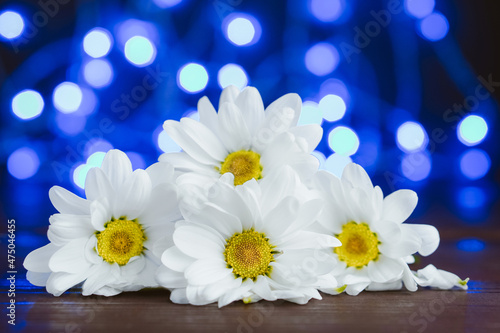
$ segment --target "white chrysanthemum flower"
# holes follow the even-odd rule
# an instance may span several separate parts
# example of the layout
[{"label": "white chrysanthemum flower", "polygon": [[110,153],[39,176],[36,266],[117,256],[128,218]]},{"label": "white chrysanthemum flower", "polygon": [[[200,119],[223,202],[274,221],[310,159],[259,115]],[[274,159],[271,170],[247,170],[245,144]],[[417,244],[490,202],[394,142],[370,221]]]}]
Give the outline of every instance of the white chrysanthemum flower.
[{"label": "white chrysanthemum flower", "polygon": [[234,176],[230,173],[224,175],[213,185],[207,202],[200,208],[194,207],[195,211],[183,213],[187,221],[177,222],[173,238],[175,246],[166,249],[161,258],[163,266],[159,268],[157,277],[159,284],[172,290],[170,299],[176,303],[187,303],[201,305],[217,302],[220,308],[238,299],[247,303],[264,299],[270,301],[282,299],[301,304],[307,303],[311,298],[322,299],[316,288],[325,283],[336,284],[335,279],[331,276],[318,280],[318,276],[327,275],[335,261],[320,250],[341,245],[333,235],[323,235],[303,230],[317,218],[322,206],[322,199],[309,197],[308,191],[291,168],[285,167],[282,171],[271,174],[259,183],[252,179],[241,186],[233,186]]},{"label": "white chrysanthemum flower", "polygon": [[[338,262],[333,268],[332,274],[343,287],[339,288],[324,286],[321,290],[328,293],[335,294],[345,291],[351,295],[356,295],[363,290],[389,290],[401,288],[402,281],[409,290],[417,290],[415,275],[409,269],[407,261],[411,259],[411,255],[417,252],[424,256],[431,255],[439,245],[439,233],[433,226],[403,223],[413,211],[418,201],[416,193],[410,190],[399,190],[384,198],[381,190],[378,186],[374,187],[368,175],[361,166],[353,163],[345,167],[341,179],[321,170],[313,178],[313,186],[327,202],[318,219],[318,223],[313,230],[329,235],[335,235],[343,245],[332,249],[330,253]],[[429,279],[419,273],[423,284]]]},{"label": "white chrysanthemum flower", "polygon": [[[322,128],[318,125],[296,126],[301,110],[301,98],[296,94],[288,94],[275,101],[265,109],[259,92],[253,87],[246,87],[241,93],[234,85],[223,89],[220,99],[218,113],[206,96],[199,100],[198,107],[200,118],[199,122],[190,118],[183,118],[179,121],[167,120],[164,124],[164,128],[168,135],[182,148],[184,152],[163,154],[159,160],[171,163],[179,173],[191,173],[192,177],[184,179],[188,184],[195,179],[197,184],[210,186],[223,174],[229,172],[234,173],[234,185],[240,185],[251,179],[259,180],[284,165],[290,165],[303,178],[310,177],[318,167],[318,160],[310,154],[321,140]],[[183,184],[183,178],[179,179],[179,184]]]},{"label": "white chrysanthemum flower", "polygon": [[112,150],[106,154],[101,168],[92,168],[88,173],[85,185],[86,200],[62,188],[54,185],[48,192],[52,203],[59,212],[51,216],[48,232],[49,244],[30,253],[23,263],[28,272],[26,277],[33,285],[46,286],[48,292],[56,296],[60,295],[68,289],[82,282],[82,295],[95,294],[109,296],[125,291],[139,290],[144,287],[158,286],[155,280],[155,272],[160,263],[159,258],[152,255],[152,248],[156,240],[162,235],[172,234],[176,220],[180,218],[173,167],[165,163],[157,163],[145,170],[132,170],[131,162],[122,151]]}]

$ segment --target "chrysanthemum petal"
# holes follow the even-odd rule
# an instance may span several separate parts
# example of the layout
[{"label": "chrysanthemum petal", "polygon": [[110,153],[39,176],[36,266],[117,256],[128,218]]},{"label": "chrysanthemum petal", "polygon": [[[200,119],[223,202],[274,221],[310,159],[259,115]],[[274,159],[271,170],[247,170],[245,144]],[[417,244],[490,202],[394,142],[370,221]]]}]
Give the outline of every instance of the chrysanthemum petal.
[{"label": "chrysanthemum petal", "polygon": [[217,113],[215,109],[209,99],[205,96],[198,101],[197,109],[200,117],[200,122],[209,128],[213,133],[218,133],[218,120]]},{"label": "chrysanthemum petal", "polygon": [[248,279],[247,280],[243,282],[239,288],[231,290],[226,293],[218,299],[218,307],[220,308],[229,304],[237,300],[242,299],[243,295],[244,295],[254,286],[254,282],[252,280]]},{"label": "chrysanthemum petal", "polygon": [[85,256],[86,260],[92,264],[97,265],[101,264],[104,260],[97,252],[96,250],[97,246],[97,239],[95,235],[92,235],[88,240],[85,246]]},{"label": "chrysanthemum petal", "polygon": [[277,298],[271,289],[270,284],[269,286],[268,278],[264,276],[259,276],[256,281],[254,286],[252,287],[252,291],[258,295],[261,298],[268,301],[272,301],[277,300]]},{"label": "chrysanthemum petal", "polygon": [[181,251],[175,246],[173,246],[165,251],[162,255],[161,258],[162,263],[167,267],[177,272],[184,272],[184,270],[197,260],[185,254]]},{"label": "chrysanthemum petal", "polygon": [[36,272],[45,273],[51,272],[51,269],[49,267],[49,261],[53,254],[59,250],[60,248],[51,243],[48,244],[37,249],[29,253],[25,259],[23,264],[26,270]]},{"label": "chrysanthemum petal", "polygon": [[209,231],[206,229],[196,226],[180,226],[175,231],[173,237],[175,245],[185,254],[197,259],[203,258],[220,256],[221,258],[224,250],[223,244],[224,240],[221,236]]},{"label": "chrysanthemum petal", "polygon": [[132,173],[132,175],[126,179],[119,189],[113,205],[113,214],[116,219],[122,216],[126,216],[130,220],[137,218],[144,210],[147,206],[151,195],[152,186],[150,178],[146,171],[138,169]]},{"label": "chrysanthemum petal", "polygon": [[[156,279],[159,284],[164,287],[169,288],[185,288],[187,285],[187,281],[183,273],[177,272],[170,269],[165,266],[160,266],[156,274]],[[175,303],[179,303],[173,300]],[[175,289],[178,290],[180,289]]]},{"label": "chrysanthemum petal", "polygon": [[286,108],[291,109],[292,113],[287,115],[287,121],[283,121],[283,123],[289,123],[289,125],[286,129],[293,126],[296,126],[301,111],[302,103],[300,96],[294,93],[290,93],[283,96],[276,100],[267,107],[265,111],[266,117],[266,122],[272,122],[274,118],[282,119],[283,115],[282,110]]},{"label": "chrysanthemum petal", "polygon": [[329,235],[321,234],[314,232],[305,231],[301,231],[293,234],[292,236],[285,238],[277,243],[280,249],[284,250],[295,249],[315,249],[330,248],[334,247],[341,246],[341,242],[333,236]]},{"label": "chrysanthemum petal", "polygon": [[288,131],[297,137],[303,138],[307,143],[307,148],[306,152],[311,153],[317,146],[321,140],[323,135],[323,131],[322,127],[316,124],[312,124],[303,126],[293,127]]},{"label": "chrysanthemum petal", "polygon": [[396,259],[398,258],[402,258],[415,253],[420,249],[422,244],[422,240],[420,236],[412,229],[410,225],[402,224],[400,230],[401,228],[401,234],[398,241],[384,241],[379,247],[380,250],[385,256]]},{"label": "chrysanthemum petal", "polygon": [[173,152],[171,153],[165,153],[159,156],[159,161],[163,163],[169,163],[175,167],[175,172],[179,171],[183,173],[186,172],[209,173],[214,170],[214,165],[206,165],[199,162],[190,156],[185,152]]},{"label": "chrysanthemum petal", "polygon": [[239,94],[234,102],[241,112],[245,123],[250,133],[254,134],[261,125],[265,118],[263,101],[257,89],[253,87],[247,87]]},{"label": "chrysanthemum petal", "polygon": [[413,292],[417,290],[418,289],[417,284],[415,280],[415,276],[414,275],[409,268],[408,265],[403,265],[404,268],[402,280],[406,289]]},{"label": "chrysanthemum petal", "polygon": [[421,247],[418,251],[421,255],[426,256],[432,254],[436,250],[439,245],[440,241],[439,232],[434,226],[421,224],[408,224],[407,226],[414,232],[420,236],[422,241]]},{"label": "chrysanthemum petal", "polygon": [[251,146],[251,135],[241,111],[235,104],[229,103],[224,103],[219,107],[218,122],[220,131],[219,136],[226,148],[230,152],[235,152],[241,150],[248,150]]},{"label": "chrysanthemum petal", "polygon": [[96,291],[114,280],[113,274],[111,274],[112,267],[113,266],[107,263],[102,264],[93,266],[89,271],[88,277],[85,281],[82,286],[82,295],[87,296],[94,294]]},{"label": "chrysanthemum petal", "polygon": [[360,292],[366,289],[370,282],[358,282],[360,283],[350,284],[346,286],[345,292],[349,295],[353,296],[357,296]]},{"label": "chrysanthemum petal", "polygon": [[170,298],[170,299],[173,303],[180,304],[189,304],[189,299],[188,301],[186,293],[186,289],[185,287],[183,288],[175,289],[171,291]]},{"label": "chrysanthemum petal", "polygon": [[90,237],[95,231],[91,223],[90,215],[55,214],[49,218],[50,225],[48,232],[49,238],[55,245],[63,245],[72,239],[83,237]]},{"label": "chrysanthemum petal", "polygon": [[397,279],[401,277],[403,272],[403,265],[397,260],[389,258],[383,255],[380,255],[377,261],[371,261],[367,266],[369,276],[372,281],[381,283],[386,282]]},{"label": "chrysanthemum petal", "polygon": [[383,283],[372,282],[366,289],[368,291],[383,291],[396,290],[400,290],[402,287],[402,281],[400,280],[396,280],[398,281],[395,281]]},{"label": "chrysanthemum petal", "polygon": [[88,269],[91,264],[86,260],[85,255],[85,247],[87,243],[88,238],[80,238],[71,241],[64,246],[59,249],[52,255],[49,261],[49,266],[52,271],[55,272],[78,273]]},{"label": "chrysanthemum petal", "polygon": [[175,185],[168,183],[163,183],[153,188],[151,192],[150,198],[146,205],[144,211],[140,216],[140,223],[146,226],[169,223],[181,219],[181,214],[179,208],[179,201],[177,193],[178,191]]},{"label": "chrysanthemum petal", "polygon": [[189,284],[196,285],[206,285],[217,282],[222,279],[231,274],[232,274],[232,270],[227,268],[226,263],[223,259],[219,258],[204,258],[196,261],[187,267],[184,273],[187,280]]},{"label": "chrysanthemum petal", "polygon": [[162,163],[158,162],[151,165],[145,170],[149,176],[151,180],[152,184],[157,185],[166,183],[170,184],[174,184],[175,182],[174,172],[174,168],[172,164],[168,163]]},{"label": "chrysanthemum petal", "polygon": [[228,87],[224,88],[221,94],[219,102],[219,106],[227,102],[234,103],[239,95],[240,91],[237,87],[233,85],[229,85]]},{"label": "chrysanthemum petal", "polygon": [[291,166],[304,180],[312,176],[319,166],[319,160],[315,157],[302,151],[297,144],[293,135],[288,132],[280,134],[269,143],[266,146],[261,155],[261,163],[264,167],[263,171],[264,179],[270,171],[278,169],[284,166]]},{"label": "chrysanthemum petal", "polygon": [[468,289],[467,283],[468,279],[463,280],[453,273],[438,269],[433,265],[429,265],[424,268],[417,271],[416,274],[415,279],[418,284],[422,286],[443,289],[450,289],[454,287],[457,287],[464,290]]},{"label": "chrysanthemum petal", "polygon": [[109,180],[111,185],[115,191],[119,188],[126,178],[128,178],[132,172],[132,166],[130,160],[125,153],[117,149],[113,149],[106,153],[101,168],[104,172]]},{"label": "chrysanthemum petal", "polygon": [[342,181],[348,181],[355,188],[359,188],[368,193],[373,190],[373,185],[368,175],[364,169],[359,165],[355,163],[349,163],[344,169],[342,175]]},{"label": "chrysanthemum petal", "polygon": [[83,281],[88,277],[89,271],[82,271],[75,274],[71,274],[63,272],[57,272],[51,274],[47,281],[46,287],[47,291],[55,296],[59,296],[66,291],[71,288]]},{"label": "chrysanthemum petal", "polygon": [[191,221],[206,225],[216,230],[225,238],[230,238],[233,234],[242,232],[243,229],[242,224],[239,218],[227,212],[218,206],[210,203],[207,203],[204,207],[200,209],[199,213],[193,215],[190,219]]},{"label": "chrysanthemum petal", "polygon": [[114,198],[116,189],[113,188],[107,176],[104,171],[100,168],[95,167],[90,169],[87,175],[85,183],[85,193],[88,200],[93,201],[97,200],[101,198],[105,198],[109,199]]},{"label": "chrysanthemum petal", "polygon": [[113,216],[112,209],[109,202],[106,198],[102,198],[101,200],[97,200],[92,202],[90,206],[91,220],[92,225],[96,230],[100,231],[104,230],[104,226],[106,222],[110,221]]},{"label": "chrysanthemum petal", "polygon": [[180,122],[168,120],[163,125],[164,129],[175,142],[189,155],[201,163],[215,166],[219,163],[224,160],[228,153],[213,132],[209,130],[206,126],[195,120],[188,118],[182,118]]},{"label": "chrysanthemum petal", "polygon": [[51,273],[43,273],[31,271],[28,270],[26,274],[26,278],[32,285],[43,287],[41,286],[46,286],[49,276],[50,278]]},{"label": "chrysanthemum petal", "polygon": [[262,194],[261,201],[262,205],[261,207],[263,216],[266,216],[270,211],[276,207],[281,199],[287,196],[293,196],[298,188],[299,188],[300,180],[291,167],[286,166],[272,172],[265,177],[260,183]]},{"label": "chrysanthemum petal", "polygon": [[242,278],[235,278],[233,274],[230,274],[225,277],[214,283],[205,286],[203,292],[206,298],[211,300],[215,300],[231,290],[236,289],[240,287],[242,283]]},{"label": "chrysanthemum petal", "polygon": [[60,213],[65,214],[89,214],[89,201],[86,200],[59,186],[53,186],[49,191],[49,197],[53,205]]},{"label": "chrysanthemum petal", "polygon": [[401,223],[405,221],[411,214],[415,208],[418,202],[418,198],[415,192],[410,190],[399,190],[394,192],[388,196],[384,199],[383,204],[382,219],[392,221],[397,223]]},{"label": "chrysanthemum petal", "polygon": [[286,197],[280,202],[263,217],[263,231],[272,239],[280,239],[283,233],[290,225],[292,221],[294,221],[299,211],[300,203],[296,198],[292,196]]}]

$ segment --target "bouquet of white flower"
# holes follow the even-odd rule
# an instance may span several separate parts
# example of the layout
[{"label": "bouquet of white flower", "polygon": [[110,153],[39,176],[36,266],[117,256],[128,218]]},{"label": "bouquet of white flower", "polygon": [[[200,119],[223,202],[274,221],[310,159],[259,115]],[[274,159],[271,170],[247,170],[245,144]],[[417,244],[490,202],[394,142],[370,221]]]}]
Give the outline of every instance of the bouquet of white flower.
[{"label": "bouquet of white flower", "polygon": [[331,294],[347,293],[354,296],[363,291],[406,289],[416,291],[417,285],[443,289],[458,288],[467,289],[467,281],[431,265],[416,272],[410,270],[408,265],[414,262],[413,254],[430,255],[439,246],[439,234],[434,226],[404,223],[417,205],[417,195],[411,190],[399,190],[384,198],[380,187],[375,187],[362,167],[354,163],[347,165],[340,179],[325,171],[318,171],[318,161],[311,153],[322,138],[322,128],[316,125],[296,126],[300,114],[301,100],[297,94],[286,94],[265,109],[258,91],[251,86],[241,91],[231,86],[222,91],[218,113],[205,96],[198,103],[200,122],[185,117],[179,121],[166,120],[163,128],[182,148],[183,152],[162,154],[157,162],[145,170],[132,170],[131,163],[123,152],[114,149],[107,153],[101,167],[89,170],[85,185],[86,200],[56,185],[48,194],[58,213],[50,217],[49,244],[30,253],[24,261],[28,279],[33,285],[46,286],[48,292],[56,296],[83,282],[81,294],[113,296],[121,292],[161,286],[170,289],[172,302],[200,305],[216,302],[221,307],[238,300],[248,303],[263,299],[270,301],[281,299],[305,305],[311,298],[322,299],[319,291]]}]

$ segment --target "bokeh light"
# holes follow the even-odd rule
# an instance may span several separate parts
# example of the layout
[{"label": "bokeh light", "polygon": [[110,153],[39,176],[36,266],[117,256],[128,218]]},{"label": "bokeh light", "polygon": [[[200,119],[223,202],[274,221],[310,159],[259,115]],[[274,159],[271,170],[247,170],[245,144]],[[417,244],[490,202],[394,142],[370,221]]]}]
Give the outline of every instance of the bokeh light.
[{"label": "bokeh light", "polygon": [[319,107],[323,115],[323,118],[329,121],[336,121],[341,119],[345,115],[346,109],[346,105],[344,101],[341,97],[336,95],[328,94],[321,99],[319,103]]},{"label": "bokeh light", "polygon": [[106,154],[105,152],[99,151],[91,154],[87,159],[86,164],[87,164],[93,167],[99,167],[101,166],[103,161]]},{"label": "bokeh light", "polygon": [[448,21],[445,16],[438,12],[435,12],[422,19],[419,23],[419,30],[423,37],[430,41],[438,41],[444,38],[447,34],[449,29],[449,25]]},{"label": "bokeh light", "polygon": [[420,151],[426,148],[429,141],[428,136],[425,130],[421,124],[409,121],[404,123],[398,128],[396,136],[396,141],[398,146],[402,151],[407,152],[413,152]]},{"label": "bokeh light", "polygon": [[138,153],[128,151],[130,152],[126,152],[126,154],[130,160],[132,165],[133,170],[140,169],[146,169],[147,167],[146,163],[142,155]]},{"label": "bokeh light", "polygon": [[155,59],[157,52],[156,48],[153,44],[148,38],[141,36],[134,36],[129,39],[125,44],[124,49],[125,56],[128,61],[132,64],[138,67],[144,67],[150,65]]},{"label": "bokeh light", "polygon": [[83,47],[85,52],[90,56],[94,58],[98,58],[106,56],[110,52],[113,42],[112,36],[106,29],[100,28],[94,28],[86,34],[83,40]]},{"label": "bokeh light", "polygon": [[488,172],[490,168],[491,163],[490,159],[488,155],[485,151],[478,149],[470,149],[463,153],[460,158],[460,169],[463,175],[467,178],[472,180],[476,180],[481,178],[485,176]]},{"label": "bokeh light", "polygon": [[202,65],[195,63],[188,63],[181,68],[178,72],[177,79],[177,83],[180,88],[186,92],[191,93],[196,93],[204,90],[208,83],[209,78],[208,74],[206,70]]},{"label": "bokeh light", "polygon": [[72,179],[74,184],[78,187],[82,189],[84,189],[87,175],[90,169],[94,167],[90,165],[83,163],[81,164],[80,164],[74,168],[72,173],[73,175]]},{"label": "bokeh light", "polygon": [[424,17],[432,13],[434,9],[435,5],[435,0],[405,0],[404,2],[404,6],[405,12],[409,15],[419,19]]},{"label": "bokeh light", "polygon": [[35,175],[38,170],[40,165],[40,161],[38,156],[36,152],[32,149],[28,147],[21,147],[10,154],[7,161],[7,168],[9,173],[14,177],[21,180],[27,179]]},{"label": "bokeh light", "polygon": [[33,119],[39,116],[42,112],[44,108],[44,101],[42,97],[39,92],[32,90],[28,89],[22,91],[15,95],[12,101],[11,108],[12,106],[12,112],[19,118],[23,120],[28,120]]},{"label": "bokeh light", "polygon": [[305,101],[302,105],[300,116],[298,121],[298,125],[302,125],[315,124],[321,125],[323,118],[322,110],[320,108],[318,104],[311,101]]},{"label": "bokeh light", "polygon": [[66,135],[70,136],[74,136],[82,132],[86,125],[86,117],[72,113],[73,114],[67,114],[58,112],[55,117],[55,121],[58,128]]},{"label": "bokeh light", "polygon": [[24,20],[20,14],[16,12],[12,11],[3,11],[0,15],[0,35],[7,39],[14,39],[19,37],[23,33],[25,26]]},{"label": "bokeh light", "polygon": [[88,157],[97,152],[103,152],[105,153],[112,149],[113,149],[113,145],[108,141],[104,139],[96,138],[93,139],[87,142],[84,148],[84,156]]},{"label": "bokeh light", "polygon": [[484,250],[486,246],[485,242],[481,240],[473,238],[466,238],[468,239],[463,239],[457,242],[457,248],[460,250],[468,252],[478,252]]},{"label": "bokeh light", "polygon": [[248,85],[248,76],[244,69],[240,66],[236,64],[227,64],[220,69],[218,73],[218,80],[219,86],[223,89],[230,85],[234,85],[241,90]]},{"label": "bokeh light", "polygon": [[308,0],[308,6],[311,13],[315,18],[323,22],[334,22],[342,15],[345,8],[345,0]]},{"label": "bokeh light", "polygon": [[327,158],[324,165],[324,169],[331,172],[332,173],[336,176],[340,178],[342,175],[344,168],[350,163],[352,163],[352,159],[348,156],[342,155],[335,153],[334,153]]},{"label": "bokeh light", "polygon": [[418,152],[405,155],[401,161],[401,165],[400,168],[403,175],[408,179],[416,182],[421,181],[429,177],[432,167],[431,158],[427,153],[423,152]]},{"label": "bokeh light", "polygon": [[462,188],[458,191],[457,198],[459,203],[461,207],[463,207],[471,209],[475,209],[480,208],[484,206],[487,200],[487,196],[485,192],[482,188],[474,186],[468,186]]},{"label": "bokeh light", "polygon": [[157,29],[158,25],[151,22],[135,19],[128,19],[124,21],[119,23],[118,23],[115,29],[115,38],[120,49],[124,50],[125,44],[131,39],[138,36],[146,38],[150,42],[155,45],[159,45],[159,35]]},{"label": "bokeh light", "polygon": [[346,156],[350,156],[356,153],[359,147],[360,143],[359,139],[356,133],[351,129],[347,127],[343,126],[338,126],[331,131],[328,136],[328,145],[333,151],[339,155]]},{"label": "bokeh light", "polygon": [[305,64],[307,69],[312,73],[317,76],[324,76],[331,73],[336,69],[338,65],[340,60],[340,56],[338,50],[331,44],[324,42],[313,45],[306,53],[305,58]]},{"label": "bokeh light", "polygon": [[163,8],[168,8],[173,7],[177,5],[183,1],[181,0],[153,0],[153,1],[158,7]]},{"label": "bokeh light", "polygon": [[464,144],[468,146],[474,146],[482,142],[485,138],[488,132],[488,126],[486,122],[482,117],[475,115],[469,115],[461,121],[457,129],[457,135],[460,141]]},{"label": "bokeh light", "polygon": [[83,96],[81,88],[77,84],[70,82],[63,82],[57,86],[54,90],[52,98],[54,106],[60,111],[64,113],[71,113],[77,111],[81,105]]},{"label": "bokeh light", "polygon": [[247,14],[239,13],[234,13],[229,15],[224,19],[223,24],[223,29],[225,37],[229,41],[233,44],[239,46],[249,46],[257,43],[260,38],[261,34],[261,27],[259,22],[252,16]]},{"label": "bokeh light", "polygon": [[99,151],[94,152],[87,158],[86,163],[79,164],[74,168],[72,173],[73,175],[72,179],[75,185],[84,190],[86,178],[91,168],[97,167],[101,167],[103,161],[105,156],[105,152]]},{"label": "bokeh light", "polygon": [[112,82],[114,75],[112,65],[107,60],[103,59],[93,59],[85,64],[83,71],[84,77],[87,83],[91,86],[95,88],[102,88],[108,86]]}]

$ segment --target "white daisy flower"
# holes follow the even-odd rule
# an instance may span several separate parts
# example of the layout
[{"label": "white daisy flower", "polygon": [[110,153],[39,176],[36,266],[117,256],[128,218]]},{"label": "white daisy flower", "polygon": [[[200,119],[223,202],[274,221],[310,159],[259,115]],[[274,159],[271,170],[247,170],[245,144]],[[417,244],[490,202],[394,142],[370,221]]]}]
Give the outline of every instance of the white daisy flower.
[{"label": "white daisy flower", "polygon": [[402,223],[410,216],[416,206],[418,199],[416,193],[410,190],[399,190],[384,198],[381,190],[378,186],[374,187],[368,175],[361,166],[353,163],[345,167],[341,179],[321,170],[313,178],[313,186],[326,201],[326,205],[318,219],[318,223],[313,230],[329,235],[334,235],[341,241],[342,246],[331,249],[330,255],[338,261],[331,273],[343,288],[328,287],[322,288],[322,291],[333,294],[345,291],[351,295],[356,295],[363,290],[385,290],[401,288],[402,281],[409,290],[416,291],[415,275],[410,271],[407,262],[416,251],[425,257],[435,251],[439,243],[439,234],[434,226]]},{"label": "white daisy flower", "polygon": [[95,294],[109,296],[122,292],[157,286],[154,276],[156,270],[160,263],[158,258],[153,255],[152,251],[155,241],[162,235],[172,234],[176,220],[180,219],[173,167],[165,163],[157,163],[145,170],[132,170],[131,162],[122,151],[112,150],[106,154],[101,168],[92,168],[87,175],[85,186],[86,200],[56,185],[50,189],[49,194],[52,203],[59,213],[51,216],[48,232],[49,244],[30,253],[23,263],[28,272],[27,279],[34,285],[45,286],[49,293],[58,296],[70,288],[82,282],[82,295]]},{"label": "white daisy flower", "polygon": [[232,85],[223,90],[220,99],[218,113],[206,97],[201,98],[198,104],[200,118],[199,122],[190,118],[183,118],[179,121],[167,120],[164,124],[164,130],[183,150],[183,152],[163,154],[158,160],[171,163],[179,173],[191,173],[192,177],[178,179],[180,185],[194,181],[199,185],[211,186],[221,175],[230,172],[234,174],[234,185],[240,185],[251,179],[258,180],[284,165],[289,165],[304,178],[310,177],[318,168],[318,160],[310,154],[321,140],[322,128],[318,125],[296,126],[301,110],[301,98],[296,94],[288,94],[275,101],[265,109],[259,92],[253,87],[247,87],[242,91]]},{"label": "white daisy flower", "polygon": [[161,257],[163,265],[158,271],[157,279],[161,285],[172,290],[171,297],[172,302],[201,305],[217,302],[220,308],[238,299],[248,303],[264,299],[270,301],[282,299],[301,304],[307,303],[311,298],[322,299],[316,288],[327,279],[331,285],[336,283],[333,277],[319,280],[318,276],[324,275],[330,271],[334,261],[319,250],[341,245],[333,235],[321,235],[303,229],[313,222],[320,212],[323,200],[309,197],[308,191],[291,168],[286,167],[280,172],[272,173],[261,182],[252,179],[241,186],[233,187],[234,177],[231,173],[225,174],[214,185],[208,200],[204,206],[185,216],[190,216],[187,221],[177,222],[173,238],[175,246],[168,248]]}]

